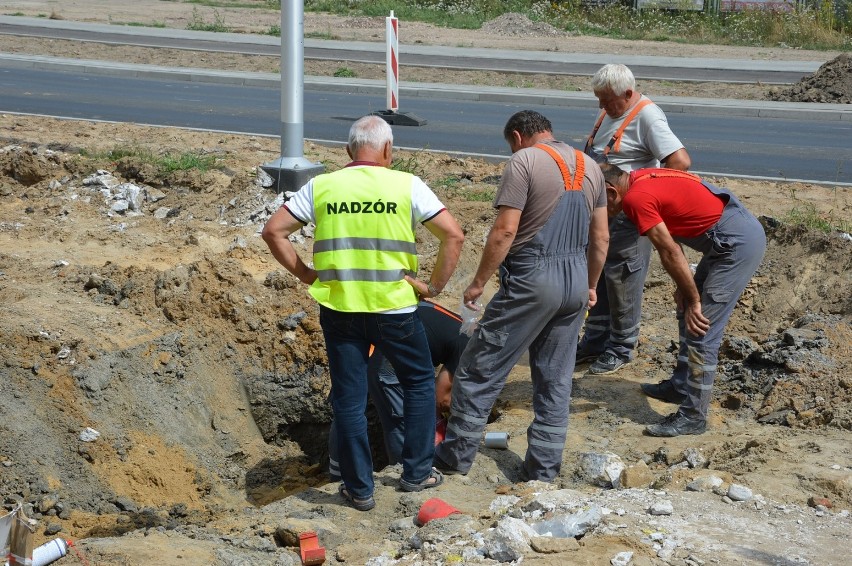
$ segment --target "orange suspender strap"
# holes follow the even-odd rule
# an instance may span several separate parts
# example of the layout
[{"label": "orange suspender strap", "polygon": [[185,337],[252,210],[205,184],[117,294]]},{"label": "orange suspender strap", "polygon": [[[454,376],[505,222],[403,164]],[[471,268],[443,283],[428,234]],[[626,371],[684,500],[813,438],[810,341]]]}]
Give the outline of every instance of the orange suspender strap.
[{"label": "orange suspender strap", "polygon": [[585,164],[582,152],[574,148],[576,160],[576,165],[573,178],[569,175],[569,171],[564,159],[556,150],[549,146],[539,143],[534,146],[547,152],[554,160],[557,164],[562,175],[566,191],[571,190],[581,190],[582,186],[582,182],[585,174]]},{"label": "orange suspender strap", "polygon": [[586,143],[584,150],[585,154],[589,152],[593,144],[594,139],[599,129],[606,114],[605,110],[601,110],[592,131],[588,137]]},{"label": "orange suspender strap", "polygon": [[687,179],[702,183],[701,178],[697,175],[680,170],[666,169],[667,170],[649,172],[638,176],[633,179],[632,183],[649,178],[676,178]]},{"label": "orange suspender strap", "polygon": [[[618,151],[623,133],[626,128],[640,111],[646,106],[653,102],[646,98],[638,102],[632,109],[605,147],[603,151],[605,157],[611,150]],[[593,144],[594,138],[598,131],[606,114],[605,110],[602,110],[592,131],[587,140],[584,152],[588,153]]]},{"label": "orange suspender strap", "polygon": [[436,303],[433,303],[433,309],[438,312],[439,312],[452,319],[459,322],[462,322],[462,318],[455,313],[441,306]]},{"label": "orange suspender strap", "polygon": [[652,101],[646,98],[638,102],[627,116],[608,144],[603,153],[607,155],[610,150],[618,151],[620,146],[620,142],[624,131],[629,124],[644,107],[652,103]]}]

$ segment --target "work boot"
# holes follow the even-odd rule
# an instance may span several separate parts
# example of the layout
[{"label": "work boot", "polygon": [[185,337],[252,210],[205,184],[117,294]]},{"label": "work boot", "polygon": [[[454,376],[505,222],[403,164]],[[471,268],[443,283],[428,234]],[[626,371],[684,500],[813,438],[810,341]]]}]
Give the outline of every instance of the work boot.
[{"label": "work boot", "polygon": [[642,392],[650,397],[674,404],[680,405],[685,399],[686,395],[678,392],[674,387],[670,379],[664,380],[656,384],[644,383],[640,385]]},{"label": "work boot", "polygon": [[627,364],[630,360],[623,360],[616,355],[610,352],[603,352],[589,368],[588,373],[596,375],[604,375],[614,373]]},{"label": "work boot", "polygon": [[656,424],[648,425],[645,430],[647,434],[657,437],[673,437],[681,435],[697,435],[706,432],[706,420],[690,418],[678,411],[664,418],[662,422]]},{"label": "work boot", "polygon": [[578,347],[576,353],[575,362],[575,366],[578,365],[589,362],[594,362],[600,356],[600,352],[591,352]]}]

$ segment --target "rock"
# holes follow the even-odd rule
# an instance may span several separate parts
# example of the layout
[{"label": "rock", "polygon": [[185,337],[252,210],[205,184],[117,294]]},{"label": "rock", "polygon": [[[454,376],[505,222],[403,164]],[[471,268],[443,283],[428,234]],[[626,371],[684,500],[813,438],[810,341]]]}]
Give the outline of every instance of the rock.
[{"label": "rock", "polygon": [[611,453],[583,453],[580,457],[579,469],[580,475],[592,483],[604,487],[618,487],[622,471],[624,470],[625,466],[618,455]]},{"label": "rock", "polygon": [[747,501],[751,499],[753,495],[752,491],[748,487],[737,484],[731,484],[728,489],[727,495],[731,500],[736,501]]},{"label": "rock", "polygon": [[688,484],[687,484],[686,488],[688,491],[705,492],[711,491],[723,485],[723,480],[716,476],[711,475],[709,476],[704,476],[697,478]]},{"label": "rock", "polygon": [[673,512],[673,505],[671,501],[667,500],[663,500],[655,502],[650,506],[648,510],[649,514],[657,516],[667,515],[671,515]]},{"label": "rock", "polygon": [[654,481],[655,476],[644,462],[641,461],[623,470],[619,481],[621,488],[647,488]]},{"label": "rock", "polygon": [[537,537],[532,537],[530,541],[530,545],[533,550],[539,553],[546,554],[551,554],[570,551],[578,551],[580,546],[576,539],[572,537],[557,538],[555,537],[539,536]]},{"label": "rock", "polygon": [[633,552],[628,551],[618,552],[610,561],[611,566],[628,566],[633,558]]},{"label": "rock", "polygon": [[683,458],[688,464],[690,468],[704,468],[707,464],[707,460],[700,450],[691,446],[683,452]]},{"label": "rock", "polygon": [[153,215],[155,219],[162,220],[168,217],[172,209],[167,207],[159,207],[154,211]]},{"label": "rock", "polygon": [[99,437],[101,433],[100,432],[89,427],[88,427],[80,433],[79,438],[82,442],[92,442],[96,441]]}]

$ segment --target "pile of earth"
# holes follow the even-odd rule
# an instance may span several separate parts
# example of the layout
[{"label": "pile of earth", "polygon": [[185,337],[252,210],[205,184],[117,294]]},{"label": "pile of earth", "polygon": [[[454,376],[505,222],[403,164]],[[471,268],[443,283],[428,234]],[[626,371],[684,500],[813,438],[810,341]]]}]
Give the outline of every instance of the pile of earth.
[{"label": "pile of earth", "polygon": [[849,54],[845,53],[823,64],[815,73],[788,87],[771,89],[766,96],[770,100],[789,102],[806,102],[852,104],[852,59]]}]

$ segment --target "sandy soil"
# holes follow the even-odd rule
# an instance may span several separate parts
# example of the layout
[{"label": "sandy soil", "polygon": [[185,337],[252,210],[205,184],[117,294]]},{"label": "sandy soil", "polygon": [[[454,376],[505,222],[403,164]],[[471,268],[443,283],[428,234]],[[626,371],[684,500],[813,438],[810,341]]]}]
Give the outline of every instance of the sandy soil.
[{"label": "sandy soil", "polygon": [[[364,515],[344,506],[324,472],[328,379],[315,305],[296,280],[280,270],[256,233],[276,204],[275,195],[258,184],[256,167],[279,156],[277,139],[5,115],[0,117],[0,292],[4,315],[0,329],[4,379],[0,385],[0,493],[7,508],[21,500],[38,522],[36,544],[60,535],[77,545],[60,564],[299,564],[293,538],[301,531],[318,529],[330,564],[362,564],[383,553],[406,564],[459,563],[462,549],[506,515],[516,517],[550,488],[520,483],[519,468],[529,419],[529,367],[517,365],[498,403],[498,417],[487,429],[511,434],[509,451],[482,449],[468,477],[451,476],[439,489],[410,496],[396,491],[397,469],[377,472],[377,509]],[[525,551],[524,564],[607,564],[620,551],[633,551],[633,564],[845,564],[852,523],[852,279],[849,240],[765,221],[770,238],[767,256],[729,326],[708,432],[698,437],[658,439],[641,435],[642,428],[673,408],[640,395],[637,384],[667,377],[676,333],[669,280],[655,259],[646,287],[642,336],[637,360],[615,376],[591,378],[578,367],[563,469],[554,487],[572,490],[580,510],[600,506],[613,511],[573,546]],[[475,269],[493,213],[489,203],[501,165],[425,153],[397,156],[413,164],[466,229],[467,241],[461,263],[441,301],[453,310]],[[812,185],[716,179],[734,190],[755,214],[784,219],[793,208],[827,218],[849,218],[852,199],[847,189]],[[0,2],[0,11],[116,22],[182,22],[192,8],[175,2]],[[640,478],[633,489],[602,489],[579,473],[584,452],[616,453]],[[146,158],[108,154],[129,148],[156,156],[190,151],[216,159],[211,172],[165,172]],[[434,495],[463,510],[467,519],[417,530],[410,520],[424,500]],[[309,144],[304,155],[332,170],[346,163],[342,150]],[[132,209],[122,210],[132,189],[97,185],[91,176],[100,170],[143,189]],[[687,483],[713,474],[723,481],[716,493],[686,491]],[[434,239],[422,233],[418,247],[425,272],[434,260]],[[735,503],[724,495],[730,483],[748,486],[755,497]],[[671,516],[649,516],[647,507],[663,498],[674,504]],[[521,501],[510,511],[490,504],[498,495],[516,495]],[[102,433],[94,443],[79,440],[86,426]],[[340,35],[350,28],[332,18],[324,24]],[[244,12],[222,8],[228,23]],[[300,248],[308,258],[312,240],[307,235]],[[479,41],[476,34],[464,32],[464,41]]]}]

